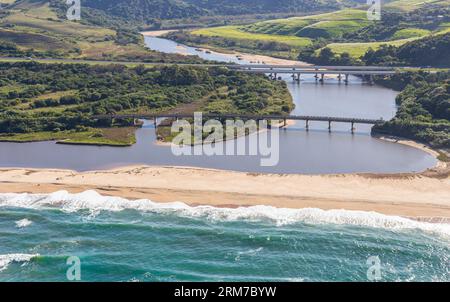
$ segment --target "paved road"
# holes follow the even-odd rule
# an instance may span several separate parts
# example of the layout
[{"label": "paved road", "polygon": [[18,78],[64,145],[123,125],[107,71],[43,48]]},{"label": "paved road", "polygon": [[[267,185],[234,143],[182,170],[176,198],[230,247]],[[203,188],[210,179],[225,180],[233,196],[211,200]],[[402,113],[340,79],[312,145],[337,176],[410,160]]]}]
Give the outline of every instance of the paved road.
[{"label": "paved road", "polygon": [[[420,69],[426,71],[428,67],[396,67],[374,66],[305,66],[304,64],[294,65],[246,65],[219,63],[175,63],[153,62],[131,61],[116,61],[96,60],[74,59],[35,58],[15,57],[0,57],[0,62],[10,61],[33,61],[43,63],[92,64],[110,64],[133,65],[156,66],[169,66],[174,65],[207,67],[216,66],[224,66],[235,69],[240,70],[244,69],[248,70],[252,69],[256,72],[262,72],[258,69],[268,68],[279,69],[278,73],[290,73],[293,71],[300,73],[316,73],[311,71],[318,70],[322,72],[326,71],[340,73],[350,73],[345,71],[351,71],[355,74],[362,74],[363,71],[369,72],[380,71],[380,74],[387,71],[391,71],[391,74],[400,71],[407,71]],[[435,70],[428,70],[433,73],[438,72]],[[443,68],[444,71],[449,69]],[[274,72],[276,71],[270,71],[267,73]]]}]

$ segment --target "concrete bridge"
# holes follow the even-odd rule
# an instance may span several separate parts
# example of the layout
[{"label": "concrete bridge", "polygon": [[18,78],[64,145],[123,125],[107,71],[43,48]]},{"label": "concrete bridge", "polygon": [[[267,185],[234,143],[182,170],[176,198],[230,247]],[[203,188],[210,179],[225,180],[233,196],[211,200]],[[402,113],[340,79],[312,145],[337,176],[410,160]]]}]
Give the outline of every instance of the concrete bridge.
[{"label": "concrete bridge", "polygon": [[[251,115],[229,114],[211,114],[205,113],[201,115],[203,119],[211,119],[224,120],[228,119],[232,120],[236,119],[247,120],[280,120],[284,122],[284,126],[287,126],[287,120],[301,120],[306,122],[306,129],[309,130],[309,121],[315,121],[328,122],[328,130],[331,131],[333,122],[347,123],[351,124],[351,128],[352,134],[355,130],[355,124],[369,124],[374,125],[386,122],[382,119],[373,119],[353,118],[341,117],[319,116],[282,115]],[[100,115],[93,116],[92,118],[97,119],[141,119],[154,120],[156,126],[157,119],[194,119],[194,113],[191,114],[122,114]]]},{"label": "concrete bridge", "polygon": [[394,75],[398,70],[398,68],[373,66],[311,66],[289,65],[229,65],[228,67],[235,70],[251,73],[260,73],[269,74],[272,78],[277,79],[279,74],[292,74],[293,79],[298,82],[300,82],[302,74],[314,74],[316,79],[323,82],[326,74],[337,75],[339,81],[343,80],[347,84],[349,75],[365,76],[369,76],[370,82],[373,82],[373,76],[380,75]]}]

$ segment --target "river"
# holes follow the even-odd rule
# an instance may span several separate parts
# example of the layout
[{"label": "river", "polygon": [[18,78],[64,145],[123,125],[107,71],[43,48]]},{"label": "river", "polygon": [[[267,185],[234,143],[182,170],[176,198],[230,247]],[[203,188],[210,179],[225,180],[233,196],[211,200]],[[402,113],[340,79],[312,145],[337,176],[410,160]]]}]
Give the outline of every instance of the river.
[{"label": "river", "polygon": [[[18,144],[14,143],[0,143],[0,167],[22,167],[71,169],[80,171],[104,169],[134,164],[192,166],[250,172],[323,174],[334,173],[380,173],[419,172],[435,165],[436,159],[424,151],[407,146],[384,141],[371,137],[369,125],[357,125],[356,133],[352,136],[349,124],[334,123],[331,134],[327,131],[328,123],[310,122],[310,131],[305,131],[304,121],[297,123],[280,132],[280,161],[275,167],[261,167],[259,156],[186,156],[178,157],[172,154],[171,148],[156,144],[156,135],[151,122],[136,131],[137,144],[124,148],[89,146],[76,146],[56,144],[52,142],[38,142]],[[301,83],[295,83],[288,74],[282,77],[287,83],[296,106],[292,114],[346,117],[354,117],[389,120],[395,115],[396,109],[395,102],[396,92],[379,86],[366,84],[356,77],[351,77],[348,85],[341,84],[335,79],[326,79],[323,85],[316,82],[313,76],[303,75]],[[247,60],[238,60],[235,55],[227,54],[199,52],[195,48],[181,45],[166,39],[145,36],[146,46],[154,50],[170,53],[180,53],[197,55],[208,60],[249,64]],[[240,139],[249,140],[253,137]]]},{"label": "river", "polygon": [[[181,203],[157,203],[150,200],[132,200],[102,196],[92,190],[76,194],[61,191],[50,194],[0,194],[0,281],[65,281],[74,279],[73,269],[78,269],[80,281],[370,281],[450,281],[448,261],[450,231],[448,225],[419,222],[404,218],[359,211],[307,209],[280,209],[264,206],[232,208],[218,208],[207,206],[191,207]],[[436,160],[420,150],[371,138],[368,127],[358,127],[358,133],[352,136],[347,125],[336,125],[331,135],[321,123],[314,123],[312,131],[306,132],[301,123],[281,132],[281,160],[279,165],[263,170],[259,165],[259,159],[251,157],[174,157],[169,148],[155,144],[155,132],[150,122],[137,131],[137,144],[127,148],[59,145],[51,142],[16,144],[0,142],[0,166],[13,166],[67,168],[81,170],[98,169],[131,164],[185,165],[251,171],[319,173],[420,171],[434,164]],[[395,112],[394,100],[396,92],[376,86],[368,86],[353,77],[348,87],[329,79],[322,87],[307,77],[299,86],[286,79],[297,106],[295,113],[390,118]],[[166,41],[146,39],[150,46],[177,45]]]}]

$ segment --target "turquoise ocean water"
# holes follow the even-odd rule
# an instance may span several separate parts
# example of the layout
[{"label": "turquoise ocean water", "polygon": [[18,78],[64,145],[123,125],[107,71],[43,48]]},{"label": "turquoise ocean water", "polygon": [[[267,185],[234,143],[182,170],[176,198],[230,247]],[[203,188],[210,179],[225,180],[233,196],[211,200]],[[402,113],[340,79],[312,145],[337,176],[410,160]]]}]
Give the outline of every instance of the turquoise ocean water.
[{"label": "turquoise ocean water", "polygon": [[182,203],[158,204],[148,200],[130,201],[125,199],[101,196],[91,190],[77,195],[61,191],[49,195],[11,194],[0,194],[0,281],[66,281],[67,258],[73,256],[80,257],[81,280],[86,281],[321,281],[368,281],[367,272],[371,265],[366,259],[375,256],[380,260],[380,276],[382,281],[450,281],[450,226],[445,224],[432,224],[373,213],[338,210],[326,211],[315,209],[278,209],[262,206],[248,208],[228,209],[209,207],[190,207]]}]

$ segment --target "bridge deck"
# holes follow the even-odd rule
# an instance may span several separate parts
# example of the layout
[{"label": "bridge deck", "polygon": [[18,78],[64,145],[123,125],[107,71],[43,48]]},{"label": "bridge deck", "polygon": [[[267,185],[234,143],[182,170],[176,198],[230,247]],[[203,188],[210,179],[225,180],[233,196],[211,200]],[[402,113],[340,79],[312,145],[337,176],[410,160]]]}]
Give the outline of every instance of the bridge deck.
[{"label": "bridge deck", "polygon": [[268,68],[249,68],[245,69],[235,69],[243,72],[252,73],[266,73],[289,74],[295,74],[293,73],[302,74],[340,74],[345,75],[343,74],[354,75],[392,75],[396,74],[396,71],[392,71],[384,70],[386,71],[378,70],[322,70],[300,69],[290,69],[272,68],[274,69]]},{"label": "bridge deck", "polygon": [[[318,116],[283,115],[245,115],[223,114],[202,114],[203,119],[231,119],[254,120],[297,120],[312,121],[335,122],[339,122],[363,124],[380,124],[385,122],[383,119],[370,119],[358,118],[340,117]],[[127,118],[134,119],[154,119],[161,118],[184,119],[194,118],[194,114],[118,114],[114,115],[102,115],[92,116],[96,119],[107,118],[119,118],[123,119]]]},{"label": "bridge deck", "polygon": [[317,66],[299,65],[301,64],[295,65],[296,64],[290,65],[286,65],[252,64],[241,64],[237,65],[230,65],[227,67],[239,69],[244,68],[276,68],[288,69],[311,70],[323,70],[346,71],[358,71],[362,70],[375,71],[394,71],[400,68],[405,69],[409,67],[395,67],[373,66]]}]

